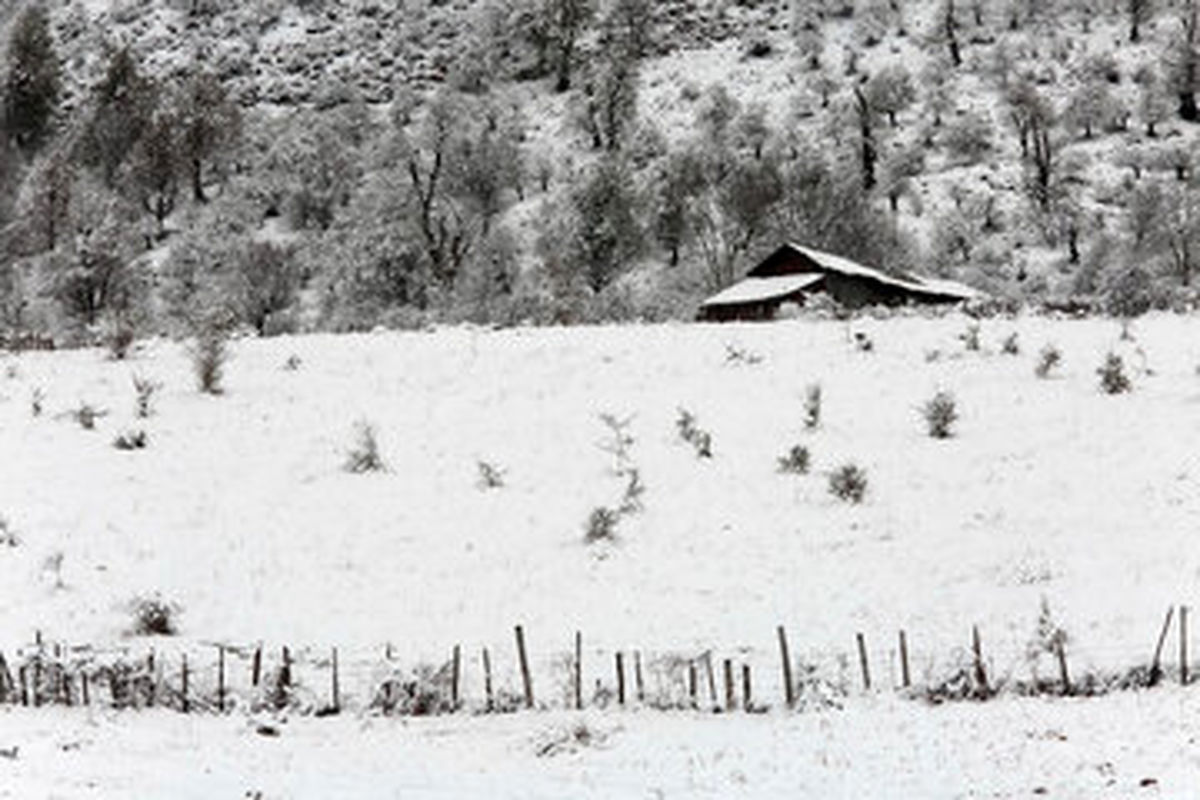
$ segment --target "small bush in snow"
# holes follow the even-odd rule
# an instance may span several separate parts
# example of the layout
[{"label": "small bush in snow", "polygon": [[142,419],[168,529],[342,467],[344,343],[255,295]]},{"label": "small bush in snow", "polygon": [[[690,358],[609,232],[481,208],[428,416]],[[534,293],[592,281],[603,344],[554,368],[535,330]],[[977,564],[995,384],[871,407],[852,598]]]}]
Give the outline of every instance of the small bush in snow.
[{"label": "small bush in snow", "polygon": [[949,438],[953,435],[952,426],[958,418],[956,400],[950,392],[942,390],[938,392],[929,400],[925,403],[921,410],[927,426],[928,433],[931,437],[939,439]]},{"label": "small bush in snow", "polygon": [[1101,390],[1108,394],[1118,394],[1131,391],[1133,385],[1124,371],[1124,363],[1121,357],[1115,353],[1109,352],[1106,357],[1104,364],[1097,370],[1100,380]]},{"label": "small bush in snow", "polygon": [[598,417],[608,430],[608,437],[596,445],[602,450],[611,454],[614,460],[613,471],[619,475],[624,473],[629,468],[631,463],[630,450],[635,442],[634,438],[629,432],[629,428],[633,420],[632,416],[620,418],[610,413],[602,413]]},{"label": "small bush in snow", "polygon": [[810,384],[806,388],[804,407],[804,427],[808,430],[814,430],[819,426],[821,417],[822,405],[822,389],[820,384]]},{"label": "small bush in snow", "polygon": [[13,530],[8,520],[4,516],[0,516],[0,545],[10,547],[16,547],[19,542],[15,530]]},{"label": "small bush in snow", "polygon": [[478,485],[480,489],[485,490],[504,487],[504,469],[487,461],[479,460],[477,463],[477,469],[479,474]]},{"label": "small bush in snow", "polygon": [[429,716],[452,712],[454,707],[449,665],[439,668],[423,663],[407,674],[397,671],[386,678],[375,692],[370,706],[386,715]]},{"label": "small bush in snow", "polygon": [[169,636],[173,635],[178,631],[175,619],[178,609],[174,604],[167,602],[156,596],[135,598],[132,605],[133,619],[132,631],[135,635],[144,636],[154,635]]},{"label": "small bush in snow", "polygon": [[124,432],[117,436],[114,440],[113,444],[116,449],[129,451],[143,449],[148,445],[148,437],[144,430],[139,429]]},{"label": "small bush in snow", "polygon": [[378,442],[374,426],[366,422],[359,422],[356,426],[356,442],[354,446],[348,453],[344,468],[347,472],[358,474],[371,472],[386,471],[387,467],[380,454]]},{"label": "small bush in snow", "polygon": [[697,427],[695,415],[685,409],[681,408],[676,422],[676,426],[680,436],[684,441],[692,445],[698,457],[703,458],[712,458],[711,434]]},{"label": "small bush in snow", "polygon": [[643,509],[642,496],[645,491],[645,487],[641,480],[639,469],[630,467],[626,471],[627,481],[618,510],[619,514],[631,514],[639,512]]},{"label": "small bush in snow", "polygon": [[302,362],[299,356],[295,354],[291,354],[286,360],[283,365],[283,369],[286,371],[296,371],[301,367]]},{"label": "small bush in snow", "polygon": [[809,471],[810,459],[810,455],[808,449],[801,445],[794,445],[786,455],[778,458],[778,469],[780,472],[793,474],[805,474]]},{"label": "small bush in snow", "polygon": [[149,418],[153,413],[154,397],[162,385],[147,378],[134,375],[132,380],[135,391],[135,415],[139,418]]},{"label": "small bush in snow", "polygon": [[198,387],[201,392],[214,395],[222,394],[224,390],[222,384],[225,366],[230,356],[227,335],[222,326],[210,325],[203,328],[198,334],[190,352]]},{"label": "small bush in snow", "polygon": [[726,363],[742,363],[750,365],[761,363],[762,356],[739,345],[726,344]]},{"label": "small bush in snow", "polygon": [[874,348],[873,341],[865,332],[854,332],[854,339],[856,348],[862,352],[872,352]]},{"label": "small bush in snow", "polygon": [[1046,344],[1040,352],[1038,362],[1035,368],[1035,375],[1039,378],[1043,379],[1048,378],[1051,372],[1061,363],[1062,359],[1061,353],[1055,345],[1051,344]]},{"label": "small bush in snow", "polygon": [[44,409],[45,391],[40,387],[36,387],[32,392],[30,402],[31,415],[34,417],[40,417]]},{"label": "small bush in snow", "polygon": [[847,463],[830,474],[829,483],[829,492],[835,496],[848,502],[857,504],[862,502],[868,485],[867,474],[862,468],[852,463]]},{"label": "small bush in snow", "polygon": [[616,537],[616,528],[619,521],[619,512],[609,508],[601,506],[593,509],[589,515],[585,527],[585,542],[590,544],[602,541],[614,541]]},{"label": "small bush in snow", "polygon": [[110,357],[114,360],[126,360],[136,339],[135,331],[132,326],[126,323],[116,323],[106,332],[105,341],[109,349]]},{"label": "small bush in snow", "polygon": [[1018,332],[1013,332],[1003,340],[1001,348],[1002,353],[1008,355],[1019,355],[1020,350]]},{"label": "small bush in snow", "polygon": [[971,323],[959,337],[963,341],[966,351],[980,351],[980,326],[976,323]]},{"label": "small bush in snow", "polygon": [[81,427],[86,430],[93,430],[97,419],[106,415],[106,411],[94,407],[86,403],[82,403],[72,414]]}]

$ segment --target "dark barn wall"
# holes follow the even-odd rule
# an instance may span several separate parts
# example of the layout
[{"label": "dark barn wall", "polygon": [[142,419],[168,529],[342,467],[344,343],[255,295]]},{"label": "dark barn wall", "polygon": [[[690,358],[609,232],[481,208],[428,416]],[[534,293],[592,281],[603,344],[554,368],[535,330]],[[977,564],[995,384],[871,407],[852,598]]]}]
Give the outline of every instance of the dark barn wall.
[{"label": "dark barn wall", "polygon": [[854,276],[848,276],[835,273],[827,273],[825,280],[826,292],[840,304],[847,308],[855,309],[870,305],[882,305],[895,306],[903,304],[913,296],[901,288],[886,285],[872,279]]}]

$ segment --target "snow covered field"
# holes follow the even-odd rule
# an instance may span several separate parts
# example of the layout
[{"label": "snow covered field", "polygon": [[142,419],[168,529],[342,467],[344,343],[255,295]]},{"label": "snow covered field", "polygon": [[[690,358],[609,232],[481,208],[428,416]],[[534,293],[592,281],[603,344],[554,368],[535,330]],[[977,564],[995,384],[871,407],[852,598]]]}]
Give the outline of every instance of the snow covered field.
[{"label": "snow covered field", "polygon": [[[1135,323],[1136,341],[1121,342],[1115,321],[986,320],[975,353],[960,341],[970,319],[944,318],[490,331],[467,329],[236,341],[221,397],[197,393],[184,347],[153,341],[124,363],[96,351],[5,355],[0,365],[0,510],[18,543],[0,547],[0,651],[11,653],[40,630],[48,641],[163,648],[164,642],[129,638],[132,598],[156,593],[180,607],[177,648],[200,652],[210,642],[344,650],[348,704],[362,706],[385,641],[403,662],[443,661],[456,643],[465,647],[464,694],[470,707],[480,701],[479,647],[493,647],[499,684],[515,689],[511,626],[526,626],[540,703],[562,706],[572,632],[585,632],[587,681],[610,680],[613,649],[692,657],[709,648],[755,666],[756,696],[779,705],[775,625],[787,625],[795,658],[854,688],[854,633],[866,634],[878,696],[852,692],[842,713],[695,721],[691,716],[597,715],[591,725],[615,732],[608,746],[542,761],[528,739],[573,719],[564,712],[499,720],[465,717],[409,724],[350,715],[337,720],[293,720],[278,740],[240,733],[244,718],[197,720],[134,714],[88,722],[83,712],[9,712],[0,718],[0,748],[22,743],[19,759],[0,762],[0,796],[238,796],[262,762],[264,796],[392,796],[386,779],[365,788],[302,782],[388,774],[419,796],[469,796],[476,777],[489,796],[565,796],[628,796],[776,796],[788,786],[831,795],[1026,794],[1039,784],[1090,795],[1106,786],[1105,760],[1116,765],[1114,793],[1127,794],[1142,776],[1197,775],[1194,762],[1171,759],[1192,694],[1169,689],[1086,701],[1014,700],[946,709],[895,699],[897,630],[908,631],[915,682],[940,681],[965,660],[972,625],[979,624],[991,675],[1025,680],[1043,597],[1066,633],[1073,675],[1145,664],[1168,605],[1194,602],[1200,559],[1193,537],[1200,526],[1200,321],[1156,315]],[[632,457],[646,486],[643,512],[621,518],[615,544],[584,545],[583,525],[593,507],[618,504],[625,482],[613,474],[599,413],[631,418]],[[195,786],[138,792],[106,747],[186,766]],[[342,469],[359,420],[374,424],[389,471],[356,476]],[[962,416],[950,440],[928,438],[918,408],[940,388],[955,393]],[[827,493],[827,473],[848,460],[866,468],[871,486],[862,505],[848,505]],[[1123,355],[1135,389],[1125,396],[1102,395],[1095,371],[1110,348]],[[712,434],[714,458],[700,460],[675,432],[680,407]],[[162,382],[153,417],[135,420],[132,374]],[[810,475],[780,474],[775,464],[794,443],[811,449]],[[824,396],[821,427],[803,430],[805,386],[820,382]],[[1053,341],[1064,363],[1045,381],[1033,375],[1040,348]],[[145,428],[149,447],[126,453],[111,446],[119,432]],[[503,468],[504,486],[486,491],[478,486],[478,460]],[[86,402],[107,412],[85,431],[70,413]],[[95,743],[67,754],[54,742],[77,735]],[[1001,340],[1017,331],[1022,352],[1001,354]],[[479,768],[452,777],[437,766],[462,762]],[[855,347],[856,331],[874,341],[870,353]],[[44,411],[35,418],[30,399],[40,389]]]},{"label": "snow covered field", "polygon": [[[384,798],[397,800],[611,798],[919,798],[1048,796],[1062,798],[1194,797],[1200,769],[1194,721],[1200,713],[1198,693],[1173,687],[1149,692],[1127,692],[1092,700],[1002,699],[991,703],[928,707],[893,698],[861,701],[842,712],[728,718],[687,714],[550,714],[405,720],[369,718],[295,719],[277,726],[278,736],[262,736],[244,719],[185,716],[163,712],[89,716],[80,711],[0,712],[0,747],[20,744],[16,759],[0,757],[0,799],[59,798],[210,800],[326,800],[330,798]],[[583,743],[572,735],[583,727],[592,738]]]}]

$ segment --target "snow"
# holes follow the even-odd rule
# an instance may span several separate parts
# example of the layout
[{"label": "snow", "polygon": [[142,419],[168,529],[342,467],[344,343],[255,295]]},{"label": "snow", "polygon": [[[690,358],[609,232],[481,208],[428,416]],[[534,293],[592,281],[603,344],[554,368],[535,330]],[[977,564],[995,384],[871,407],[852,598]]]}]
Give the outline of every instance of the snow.
[{"label": "snow", "polygon": [[[254,719],[185,716],[163,712],[87,715],[77,711],[0,711],[0,751],[18,747],[16,759],[0,757],[0,798],[139,800],[148,797],[206,800],[215,797],[302,800],[324,798],[614,798],[943,797],[1175,797],[1190,796],[1200,771],[1192,728],[1200,703],[1196,693],[1170,689],[1085,700],[1006,699],[983,705],[928,706],[882,697],[839,712],[796,715],[722,716],[688,714],[548,714],[406,720],[360,717],[272,721],[277,736],[259,735]],[[583,725],[591,739],[573,744],[571,737]]]},{"label": "snow", "polygon": [[822,280],[823,276],[819,274],[808,273],[758,278],[748,278],[729,287],[704,301],[706,306],[733,304],[774,299],[784,297]]},{"label": "snow", "polygon": [[[1173,703],[1195,705],[1188,693],[1123,694],[1091,702],[1014,701],[944,710],[897,698],[896,632],[907,631],[915,682],[939,682],[964,662],[972,625],[979,625],[990,676],[1023,681],[1043,597],[1066,632],[1073,676],[1146,664],[1167,606],[1194,602],[1200,563],[1193,541],[1200,517],[1195,441],[1200,433],[1200,343],[1196,319],[1156,314],[1134,323],[1135,341],[1121,342],[1116,321],[984,320],[981,352],[965,351],[959,337],[973,320],[957,315],[831,321],[808,318],[765,324],[436,331],[236,340],[221,397],[197,393],[183,345],[146,341],[130,362],[113,362],[100,350],[4,355],[0,366],[0,510],[19,543],[0,547],[0,650],[10,655],[40,631],[47,641],[161,652],[172,681],[179,651],[190,652],[195,687],[212,690],[214,641],[243,648],[229,662],[230,690],[243,709],[249,645],[292,646],[300,681],[319,697],[327,693],[329,647],[341,647],[347,720],[295,720],[278,743],[238,731],[245,718],[202,721],[134,714],[89,717],[85,711],[2,712],[0,730],[31,751],[15,762],[19,781],[0,780],[0,797],[48,796],[137,796],[142,761],[175,765],[201,788],[266,758],[264,791],[293,798],[324,747],[364,773],[420,778],[422,760],[395,762],[394,737],[440,766],[464,756],[492,784],[561,796],[522,738],[563,719],[571,636],[583,631],[587,680],[609,683],[614,649],[643,651],[651,690],[671,686],[668,658],[713,654],[753,666],[757,696],[776,707],[764,718],[698,723],[692,715],[600,714],[597,726],[624,729],[612,745],[545,772],[575,781],[571,796],[613,796],[612,778],[649,788],[662,765],[665,796],[776,796],[784,785],[831,793],[889,794],[888,771],[905,767],[901,794],[957,794],[982,785],[1021,794],[1036,777],[1086,796],[1100,756],[1121,766],[1114,793],[1128,792],[1139,768],[1180,776],[1196,766],[1134,743],[1138,719],[1154,719],[1153,741],[1180,753]],[[464,696],[471,711],[481,703],[480,647],[492,647],[498,687],[517,686],[511,626],[525,625],[539,702],[551,711],[496,721],[466,716],[415,725],[359,719],[390,640],[401,666],[444,661],[455,644],[464,646]],[[617,506],[626,481],[615,473],[598,414],[631,417],[632,457],[647,488],[642,513],[621,517],[616,543],[585,546],[582,526],[594,506]],[[795,658],[850,689],[846,712],[789,717],[780,710],[775,625],[787,625]],[[130,638],[130,601],[154,592],[182,607],[178,638]],[[341,469],[360,419],[375,424],[388,472],[354,476]],[[926,437],[918,407],[941,388],[954,392],[962,417],[951,440]],[[867,469],[870,485],[863,505],[846,505],[826,492],[827,473],[849,460]],[[1135,391],[1118,397],[1100,394],[1095,370],[1110,349],[1123,355]],[[699,460],[674,430],[681,407],[712,435],[714,458]],[[134,418],[132,374],[162,382],[151,419]],[[812,451],[812,475],[779,474],[775,461],[798,442]],[[802,428],[804,388],[817,381],[823,386],[823,421],[815,432]],[[877,693],[857,692],[855,633],[865,634]],[[48,742],[94,725],[92,756],[61,754]],[[1033,376],[1039,349],[1054,342],[1065,360],[1050,380]],[[506,485],[486,492],[477,485],[479,460],[502,467]],[[111,441],[133,427],[149,433],[146,451],[120,452]],[[88,432],[70,414],[85,402],[107,411]],[[430,796],[464,777],[428,767]],[[1029,731],[1067,730],[1072,744],[1022,738]],[[741,765],[683,782],[689,768],[742,761]],[[949,741],[979,759],[958,775]],[[192,753],[197,735],[216,766],[205,774]],[[1000,354],[1001,339],[1018,332],[1021,355]],[[804,745],[830,737],[823,764]],[[40,388],[46,410],[34,418],[29,399]],[[327,780],[349,780],[350,770],[324,770]],[[871,338],[873,351],[859,351],[853,333]],[[137,754],[113,763],[110,747]],[[369,733],[337,735],[351,724]]]}]

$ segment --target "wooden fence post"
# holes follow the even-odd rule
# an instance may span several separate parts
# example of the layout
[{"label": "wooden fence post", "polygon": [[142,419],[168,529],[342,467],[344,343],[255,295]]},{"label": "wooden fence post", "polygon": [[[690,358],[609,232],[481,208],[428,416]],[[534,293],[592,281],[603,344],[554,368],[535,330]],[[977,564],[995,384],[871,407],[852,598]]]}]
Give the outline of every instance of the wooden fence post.
[{"label": "wooden fence post", "polygon": [[990,690],[983,660],[981,641],[978,626],[974,625],[972,629],[972,646],[974,657],[974,674],[977,687],[978,696],[982,699],[990,696]]},{"label": "wooden fence post", "polygon": [[788,709],[794,708],[795,702],[795,688],[793,684],[792,670],[786,633],[783,626],[779,625],[776,630],[779,643],[781,658],[785,698]]},{"label": "wooden fence post", "polygon": [[623,660],[623,655],[621,651],[615,652],[615,664],[617,687],[618,704],[623,707],[626,701],[625,674]]},{"label": "wooden fence post", "polygon": [[187,715],[190,711],[189,696],[189,678],[187,654],[185,652],[182,656],[181,693],[182,712]]},{"label": "wooden fence post", "polygon": [[911,686],[906,635],[906,633],[902,628],[899,632],[899,650],[901,663],[902,685],[906,689]]},{"label": "wooden fence post", "polygon": [[698,708],[698,682],[697,669],[694,659],[688,663],[688,688],[691,706],[694,710]]},{"label": "wooden fence post", "polygon": [[12,677],[2,652],[0,652],[0,704],[6,703],[12,687]]},{"label": "wooden fence post", "polygon": [[705,655],[705,666],[706,674],[710,695],[710,709],[717,710],[719,709],[713,662],[712,651],[708,651]]},{"label": "wooden fence post", "polygon": [[582,710],[583,706],[582,691],[582,634],[578,629],[575,633],[574,644],[574,670],[573,681],[574,701],[576,710]]},{"label": "wooden fence post", "polygon": [[1064,636],[1055,636],[1054,641],[1056,656],[1059,664],[1060,678],[1062,685],[1062,690],[1064,695],[1070,695],[1072,691],[1065,652]]},{"label": "wooden fence post", "polygon": [[154,650],[151,649],[148,655],[146,664],[149,677],[149,682],[150,688],[148,702],[149,707],[154,707],[158,690],[157,676]]},{"label": "wooden fence post", "polygon": [[856,637],[858,651],[863,684],[866,691],[871,690],[871,684],[868,660],[864,636],[860,631]]},{"label": "wooden fence post", "polygon": [[256,688],[260,685],[261,675],[262,649],[261,642],[256,647],[252,658],[251,681],[251,685]]},{"label": "wooden fence post", "polygon": [[451,691],[452,709],[458,710],[460,703],[461,659],[461,650],[460,645],[456,644],[453,649],[452,662],[452,684]]},{"label": "wooden fence post", "polygon": [[332,668],[331,686],[332,702],[332,709],[335,714],[340,712],[340,696],[339,655],[337,647],[333,647],[331,664]]},{"label": "wooden fence post", "polygon": [[218,713],[224,713],[225,681],[225,659],[224,648],[222,644],[218,644],[218,682],[217,705]]},{"label": "wooden fence post", "polygon": [[1148,685],[1153,686],[1157,684],[1161,677],[1161,654],[1173,615],[1175,607],[1171,606],[1168,611],[1158,638],[1148,678]]},{"label": "wooden fence post", "polygon": [[748,713],[752,711],[752,705],[751,668],[749,664],[742,664],[743,703],[743,710]]},{"label": "wooden fence post", "polygon": [[488,649],[485,646],[482,650],[482,659],[485,681],[485,689],[486,709],[490,714],[494,709],[494,703],[491,666]]},{"label": "wooden fence post", "polygon": [[518,652],[520,668],[523,683],[526,708],[532,709],[534,705],[534,696],[525,643],[523,629],[521,625],[516,625],[515,630],[516,645]]},{"label": "wooden fence post", "polygon": [[1180,640],[1180,675],[1181,685],[1187,686],[1189,681],[1188,662],[1187,639],[1188,632],[1187,625],[1188,607],[1185,605],[1181,605],[1180,610],[1179,628]]},{"label": "wooden fence post", "polygon": [[282,647],[281,661],[282,660],[280,676],[280,684],[285,687],[290,687],[292,684],[292,678],[291,669],[292,663],[289,649],[286,645]]},{"label": "wooden fence post", "polygon": [[734,683],[732,663],[731,659],[726,658],[723,662],[723,667],[725,690],[725,697],[724,710],[731,713],[736,707],[736,697]]},{"label": "wooden fence post", "polygon": [[20,702],[23,707],[29,707],[29,699],[27,671],[26,665],[21,665],[18,670],[20,690]]},{"label": "wooden fence post", "polygon": [[84,706],[90,706],[89,677],[86,668],[80,671],[82,700]]},{"label": "wooden fence post", "polygon": [[634,651],[635,665],[635,680],[637,699],[640,704],[645,702],[645,697],[641,656],[640,651]]}]

